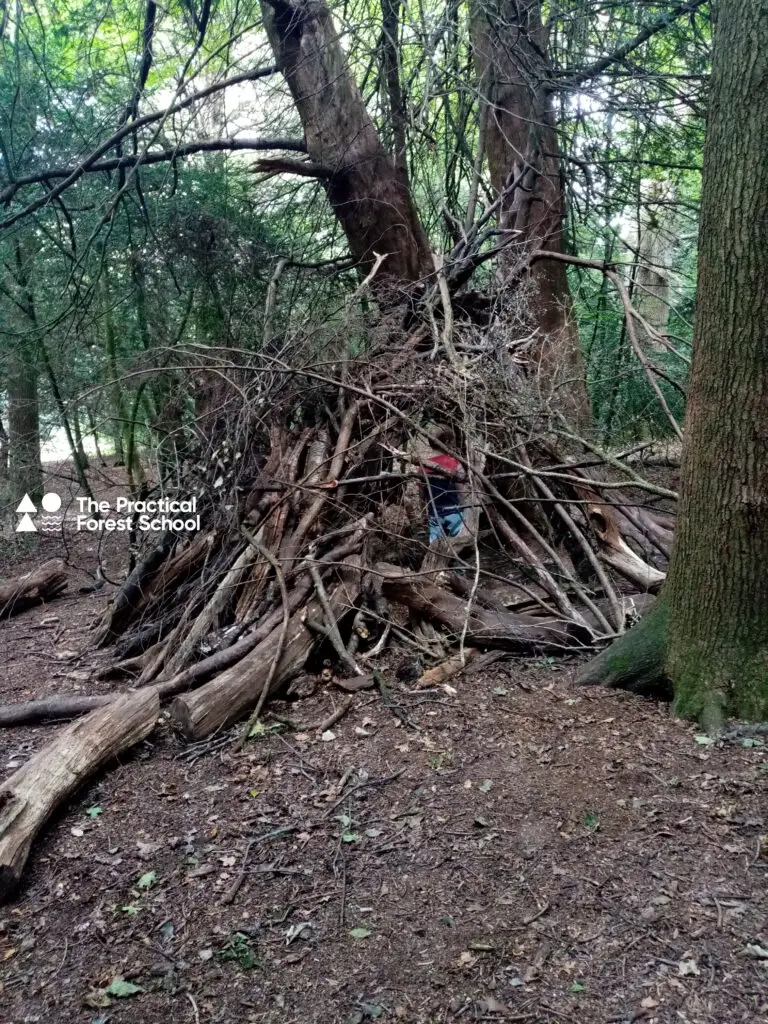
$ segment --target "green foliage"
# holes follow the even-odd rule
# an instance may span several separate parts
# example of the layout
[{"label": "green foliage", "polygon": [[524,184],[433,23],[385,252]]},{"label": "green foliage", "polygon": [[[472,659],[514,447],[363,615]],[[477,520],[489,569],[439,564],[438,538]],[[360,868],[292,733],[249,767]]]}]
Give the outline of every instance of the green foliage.
[{"label": "green foliage", "polygon": [[[137,0],[43,0],[43,4],[11,6],[0,45],[0,220],[19,216],[29,204],[39,204],[33,214],[0,231],[0,373],[9,352],[24,348],[39,369],[40,409],[44,435],[68,420],[74,434],[94,432],[105,448],[129,458],[137,447],[153,445],[167,468],[195,433],[197,409],[183,368],[194,363],[194,346],[256,348],[305,332],[309,358],[325,358],[343,323],[350,355],[362,356],[371,342],[365,314],[352,318],[347,299],[357,278],[344,268],[328,274],[329,262],[348,256],[321,183],[306,177],[253,175],[251,153],[200,152],[178,159],[82,174],[57,200],[43,199],[89,154],[106,161],[159,153],[218,136],[301,139],[302,130],[279,76],[243,83],[156,120],[110,144],[110,137],[133,118],[154,115],[212,84],[273,63],[257,0],[220,0],[202,31],[186,4],[157,7],[150,65],[142,81],[146,4]],[[555,95],[566,182],[569,242],[579,253],[620,263],[630,281],[634,275],[631,237],[648,180],[669,185],[676,226],[668,331],[678,352],[688,354],[695,274],[695,239],[703,129],[703,82],[710,64],[707,18],[675,19],[623,62]],[[460,236],[476,185],[478,217],[493,200],[479,146],[481,115],[470,40],[469,6],[428,2],[400,7],[399,54],[406,153],[413,196],[433,249],[448,252]],[[603,440],[615,444],[669,433],[669,425],[626,339],[616,298],[593,271],[573,271],[571,277],[595,414]],[[544,5],[556,82],[618,48],[666,7],[568,0]],[[363,0],[332,5],[351,68],[382,140],[391,150],[395,132],[381,59],[381,7]],[[653,356],[662,374],[660,386],[676,418],[682,419],[686,361],[666,351]],[[471,287],[493,284],[492,262],[476,270]],[[268,332],[263,311],[273,277],[275,301]],[[499,241],[489,229],[486,249]]]}]

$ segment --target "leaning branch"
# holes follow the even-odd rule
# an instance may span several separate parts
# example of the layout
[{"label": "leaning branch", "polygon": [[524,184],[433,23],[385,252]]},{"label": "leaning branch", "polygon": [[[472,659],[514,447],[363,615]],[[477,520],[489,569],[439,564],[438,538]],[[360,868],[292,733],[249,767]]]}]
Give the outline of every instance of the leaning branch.
[{"label": "leaning branch", "polygon": [[[226,88],[249,81],[254,81],[275,74],[279,69],[275,64],[228,78],[190,95],[167,108],[147,114],[124,125],[96,148],[68,173],[67,177],[51,190],[12,215],[0,222],[0,229],[7,228],[52,202],[82,177],[106,153],[113,148],[125,137],[150,124],[161,121]],[[22,186],[46,180],[45,172],[13,180],[0,194],[0,205],[11,201]]]},{"label": "leaning branch", "polygon": [[636,35],[610,54],[603,57],[588,67],[569,75],[555,84],[557,88],[573,89],[598,76],[608,69],[611,65],[620,62],[654,36],[668,27],[672,22],[688,14],[693,14],[705,4],[706,0],[687,0],[689,1],[674,7],[639,31]]}]

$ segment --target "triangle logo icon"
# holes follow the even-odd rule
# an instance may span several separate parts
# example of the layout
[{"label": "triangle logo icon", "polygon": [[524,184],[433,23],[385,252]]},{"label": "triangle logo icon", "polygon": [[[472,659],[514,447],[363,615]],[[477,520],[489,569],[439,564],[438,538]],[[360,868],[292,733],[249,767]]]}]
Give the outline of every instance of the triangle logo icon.
[{"label": "triangle logo icon", "polygon": [[34,513],[38,510],[31,500],[28,494],[25,494],[16,510],[17,514],[23,514]]},{"label": "triangle logo icon", "polygon": [[16,532],[37,532],[37,528],[27,512],[22,517],[16,528]]}]

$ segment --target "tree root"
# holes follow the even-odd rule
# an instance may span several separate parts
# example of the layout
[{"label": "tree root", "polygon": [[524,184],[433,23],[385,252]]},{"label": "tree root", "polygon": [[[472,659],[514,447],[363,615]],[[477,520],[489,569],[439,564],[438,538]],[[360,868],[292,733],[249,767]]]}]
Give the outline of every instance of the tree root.
[{"label": "tree root", "polygon": [[610,688],[624,689],[637,694],[665,700],[672,700],[672,686],[665,673],[664,665],[668,616],[666,603],[661,596],[656,601],[649,612],[634,626],[593,659],[581,668],[575,679],[576,685],[600,685]]}]

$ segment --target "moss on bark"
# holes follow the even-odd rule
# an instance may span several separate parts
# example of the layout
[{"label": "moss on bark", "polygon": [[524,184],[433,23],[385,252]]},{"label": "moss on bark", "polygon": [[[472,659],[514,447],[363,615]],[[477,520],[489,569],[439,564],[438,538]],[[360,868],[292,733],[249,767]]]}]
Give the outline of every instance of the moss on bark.
[{"label": "moss on bark", "polygon": [[581,669],[576,678],[577,684],[586,685],[590,684],[625,689],[635,693],[669,700],[672,696],[671,686],[665,672],[665,657],[668,620],[668,607],[662,596],[655,603],[649,612],[632,628]]}]

